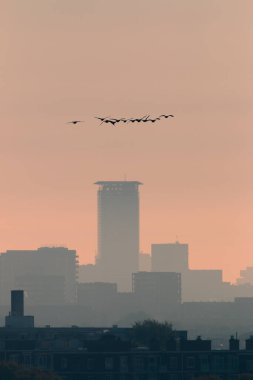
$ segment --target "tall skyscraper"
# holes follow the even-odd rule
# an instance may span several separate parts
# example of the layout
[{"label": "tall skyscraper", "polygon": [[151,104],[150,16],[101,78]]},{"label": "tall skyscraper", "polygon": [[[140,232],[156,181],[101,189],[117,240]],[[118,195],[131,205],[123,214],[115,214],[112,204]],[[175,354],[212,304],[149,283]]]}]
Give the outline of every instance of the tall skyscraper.
[{"label": "tall skyscraper", "polygon": [[98,248],[97,265],[101,276],[101,280],[111,282],[116,282],[120,291],[129,291],[131,288],[131,281],[132,273],[138,271],[139,239],[139,193],[138,189],[141,183],[136,181],[99,181],[95,184],[99,186],[98,191]]}]

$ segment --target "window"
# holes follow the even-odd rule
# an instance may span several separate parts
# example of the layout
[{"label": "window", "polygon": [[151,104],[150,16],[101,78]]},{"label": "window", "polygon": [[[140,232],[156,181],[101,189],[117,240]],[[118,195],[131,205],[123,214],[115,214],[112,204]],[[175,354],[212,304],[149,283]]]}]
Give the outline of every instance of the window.
[{"label": "window", "polygon": [[136,358],[135,356],[134,362],[134,366],[136,371],[143,371],[144,369],[144,361],[143,357],[137,356]]},{"label": "window", "polygon": [[128,360],[127,356],[121,356],[120,359],[120,371],[124,372],[128,371]]},{"label": "window", "polygon": [[200,370],[203,372],[209,372],[209,363],[208,356],[206,355],[201,355],[200,358]]},{"label": "window", "polygon": [[19,354],[10,354],[9,358],[8,358],[10,362],[20,363],[19,362]]},{"label": "window", "polygon": [[253,371],[253,360],[246,360],[246,370],[249,371]]},{"label": "window", "polygon": [[157,370],[157,358],[153,356],[152,356],[150,357],[149,358],[149,363],[148,367],[149,371],[154,372]]},{"label": "window", "polygon": [[211,369],[216,370],[224,370],[225,363],[224,362],[224,357],[222,356],[217,356],[217,355],[213,357],[213,368]]},{"label": "window", "polygon": [[23,360],[24,366],[28,368],[32,367],[31,366],[31,355],[29,354],[25,354]]},{"label": "window", "polygon": [[[228,358],[228,367],[229,371],[233,371],[237,372],[239,367],[239,361],[237,356],[235,355],[230,355]],[[253,369],[252,367],[251,371]]]},{"label": "window", "polygon": [[87,361],[87,369],[90,370],[94,369],[94,359],[90,358],[88,358]]},{"label": "window", "polygon": [[113,377],[110,375],[105,375],[104,380],[113,380]]},{"label": "window", "polygon": [[105,369],[108,370],[112,370],[114,367],[114,362],[112,357],[106,357],[105,360]]},{"label": "window", "polygon": [[67,358],[63,357],[62,359],[61,357],[61,366],[60,364],[61,368],[62,369],[67,369],[68,367],[68,362]]},{"label": "window", "polygon": [[195,368],[195,358],[192,356],[188,356],[186,359],[186,367],[187,369],[191,369]]},{"label": "window", "polygon": [[163,355],[160,356],[159,365],[159,372],[162,373],[163,373],[167,372],[167,357]]},{"label": "window", "polygon": [[178,358],[173,356],[174,357],[169,357],[169,368],[172,369],[177,369],[178,367]]},{"label": "window", "polygon": [[169,376],[169,380],[178,380],[178,374],[170,374]]}]

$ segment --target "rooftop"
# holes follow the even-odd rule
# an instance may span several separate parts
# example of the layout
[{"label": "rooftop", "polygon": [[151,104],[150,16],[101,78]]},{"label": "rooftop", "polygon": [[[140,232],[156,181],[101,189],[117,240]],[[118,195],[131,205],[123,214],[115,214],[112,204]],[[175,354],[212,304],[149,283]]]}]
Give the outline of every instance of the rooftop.
[{"label": "rooftop", "polygon": [[93,184],[100,185],[110,185],[114,186],[114,185],[116,186],[121,185],[119,186],[130,185],[142,185],[142,183],[138,181],[98,181]]}]

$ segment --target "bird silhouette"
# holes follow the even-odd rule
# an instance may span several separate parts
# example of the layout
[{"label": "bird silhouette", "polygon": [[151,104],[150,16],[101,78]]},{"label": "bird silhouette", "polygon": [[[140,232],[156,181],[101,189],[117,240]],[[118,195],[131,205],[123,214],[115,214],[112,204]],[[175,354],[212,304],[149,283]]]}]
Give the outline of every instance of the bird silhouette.
[{"label": "bird silhouette", "polygon": [[158,117],[162,118],[161,117],[167,118],[170,117],[174,117],[174,115],[170,115],[172,114],[168,115],[161,115]]},{"label": "bird silhouette", "polygon": [[136,121],[137,122],[139,123],[143,121],[145,117],[146,119],[147,117],[147,115],[146,115],[141,118],[137,118]]},{"label": "bird silhouette", "polygon": [[135,118],[131,118],[127,120],[128,124],[130,121],[132,123],[136,122],[136,119]]},{"label": "bird silhouette", "polygon": [[76,125],[76,124],[84,122],[85,121],[79,120],[75,120],[67,122],[67,124],[71,124]]},{"label": "bird silhouette", "polygon": [[109,119],[108,115],[107,117],[94,117],[97,119],[101,121],[102,122],[98,125],[100,125],[104,123],[108,120],[109,120]]},{"label": "bird silhouette", "polygon": [[118,123],[125,120],[126,119],[120,118],[121,119],[111,118],[110,120],[116,123]]},{"label": "bird silhouette", "polygon": [[110,123],[114,126],[117,122],[116,120],[112,119],[108,119],[103,122],[105,123]]},{"label": "bird silhouette", "polygon": [[142,118],[142,122],[144,122],[144,123],[148,121],[149,120],[149,116],[151,115],[148,115]]}]

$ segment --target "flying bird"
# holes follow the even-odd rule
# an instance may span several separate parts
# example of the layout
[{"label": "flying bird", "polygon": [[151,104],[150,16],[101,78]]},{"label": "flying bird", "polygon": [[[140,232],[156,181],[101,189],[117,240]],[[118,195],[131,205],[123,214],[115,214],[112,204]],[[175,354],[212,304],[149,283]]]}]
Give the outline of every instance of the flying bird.
[{"label": "flying bird", "polygon": [[85,121],[78,120],[75,120],[67,122],[67,124],[71,124],[76,125],[76,124],[84,122]]},{"label": "flying bird", "polygon": [[116,123],[118,123],[122,121],[122,122],[126,122],[127,120],[123,118],[118,119],[114,118],[111,118],[110,120]]},{"label": "flying bird", "polygon": [[142,122],[146,122],[149,121],[149,116],[151,115],[148,115],[142,119]]},{"label": "flying bird", "polygon": [[161,115],[158,117],[162,118],[161,117],[167,118],[170,117],[174,117],[174,115],[170,115],[172,114],[168,115]]},{"label": "flying bird", "polygon": [[97,119],[101,121],[102,122],[98,125],[104,124],[102,123],[107,122],[108,119],[109,121],[109,117],[94,117]]},{"label": "flying bird", "polygon": [[106,123],[110,123],[114,126],[117,122],[115,119],[108,119],[104,121]]}]

